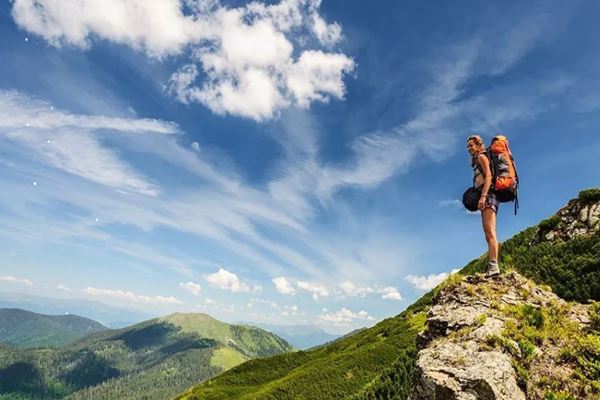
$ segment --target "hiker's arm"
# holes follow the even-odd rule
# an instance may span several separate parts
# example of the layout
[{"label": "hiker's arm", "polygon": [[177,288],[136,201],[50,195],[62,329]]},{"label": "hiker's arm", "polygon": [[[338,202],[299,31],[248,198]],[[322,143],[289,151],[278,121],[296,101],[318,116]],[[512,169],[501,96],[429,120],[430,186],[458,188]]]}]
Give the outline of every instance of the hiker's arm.
[{"label": "hiker's arm", "polygon": [[479,208],[482,209],[486,198],[488,196],[492,181],[491,171],[489,163],[489,159],[485,155],[481,154],[478,157],[478,161],[482,169],[484,176],[484,184],[482,190],[482,194],[479,203]]}]

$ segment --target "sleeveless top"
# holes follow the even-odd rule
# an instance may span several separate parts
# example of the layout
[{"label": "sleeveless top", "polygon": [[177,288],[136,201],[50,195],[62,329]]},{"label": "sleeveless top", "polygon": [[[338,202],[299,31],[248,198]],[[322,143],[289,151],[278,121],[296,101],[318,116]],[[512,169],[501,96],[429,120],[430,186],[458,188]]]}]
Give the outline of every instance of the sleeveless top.
[{"label": "sleeveless top", "polygon": [[[478,161],[478,157],[480,154],[484,154],[485,153],[480,153],[473,157],[472,156],[471,164],[473,171],[473,186],[476,187],[482,187],[485,182],[485,176],[482,168]],[[480,184],[478,186],[477,184],[478,180],[480,180]]]}]

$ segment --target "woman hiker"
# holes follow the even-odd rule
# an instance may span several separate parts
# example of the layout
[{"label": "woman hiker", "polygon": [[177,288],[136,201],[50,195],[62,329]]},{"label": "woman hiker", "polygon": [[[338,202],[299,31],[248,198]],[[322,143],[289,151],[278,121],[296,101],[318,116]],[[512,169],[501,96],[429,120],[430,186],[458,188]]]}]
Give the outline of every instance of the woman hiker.
[{"label": "woman hiker", "polygon": [[481,214],[483,229],[488,246],[488,268],[485,277],[491,277],[501,274],[498,264],[498,245],[496,233],[496,215],[498,211],[499,203],[493,191],[490,190],[492,182],[492,173],[490,167],[490,161],[485,151],[485,146],[481,137],[477,135],[468,136],[467,143],[467,147],[468,151],[471,156],[471,163],[473,170],[473,179],[475,187],[481,188],[481,196],[478,203],[478,208]]}]

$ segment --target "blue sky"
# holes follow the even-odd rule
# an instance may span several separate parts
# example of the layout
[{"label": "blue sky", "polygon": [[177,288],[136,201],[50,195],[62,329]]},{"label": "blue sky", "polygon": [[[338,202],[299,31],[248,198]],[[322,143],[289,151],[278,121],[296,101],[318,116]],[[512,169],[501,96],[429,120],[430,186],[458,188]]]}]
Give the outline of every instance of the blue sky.
[{"label": "blue sky", "polygon": [[286,324],[315,323],[332,332],[345,332],[395,315],[452,271],[486,251],[478,215],[468,215],[456,202],[471,180],[465,138],[474,131],[487,139],[500,132],[509,136],[521,179],[521,210],[515,217],[508,205],[500,210],[497,233],[502,240],[554,213],[581,189],[600,185],[597,162],[600,151],[600,34],[597,24],[600,4],[593,1],[486,2],[464,1],[382,1],[367,5],[361,1],[291,0],[255,3],[202,0],[52,2],[48,0],[16,0],[0,4],[0,291],[91,299],[161,315],[176,311],[206,312],[222,320]]}]

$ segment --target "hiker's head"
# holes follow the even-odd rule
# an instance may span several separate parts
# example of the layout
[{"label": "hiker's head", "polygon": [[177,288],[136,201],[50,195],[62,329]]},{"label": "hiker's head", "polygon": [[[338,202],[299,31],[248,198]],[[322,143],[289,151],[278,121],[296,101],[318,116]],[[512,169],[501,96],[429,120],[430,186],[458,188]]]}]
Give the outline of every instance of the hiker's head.
[{"label": "hiker's head", "polygon": [[467,138],[467,146],[468,152],[472,155],[478,154],[479,153],[485,150],[485,145],[483,139],[478,135],[472,135]]}]

